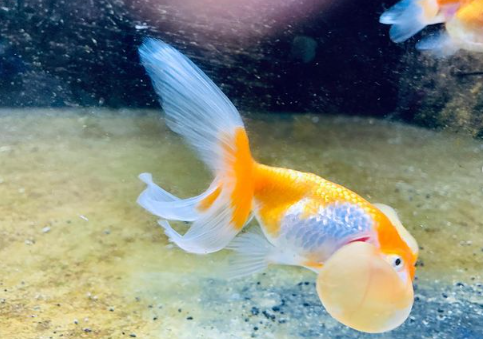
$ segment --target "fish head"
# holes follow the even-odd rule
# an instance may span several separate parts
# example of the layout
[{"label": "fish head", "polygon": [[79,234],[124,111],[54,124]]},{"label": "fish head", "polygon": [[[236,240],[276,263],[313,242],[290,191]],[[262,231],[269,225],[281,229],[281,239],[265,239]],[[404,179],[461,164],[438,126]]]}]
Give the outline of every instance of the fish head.
[{"label": "fish head", "polygon": [[391,207],[384,204],[377,203],[373,205],[381,212],[384,217],[381,223],[386,225],[380,228],[385,230],[378,232],[381,245],[381,250],[393,259],[397,256],[403,260],[404,266],[407,270],[411,279],[414,279],[415,273],[415,266],[419,253],[419,247],[417,242],[415,239],[403,225],[395,210]]},{"label": "fish head", "polygon": [[324,306],[330,315],[343,324],[359,331],[370,333],[380,333],[392,330],[402,324],[410,314],[414,299],[414,295],[410,269],[402,256],[395,253],[388,254],[372,243],[358,241],[347,244],[334,253],[327,261],[320,271],[317,280],[317,292]]}]

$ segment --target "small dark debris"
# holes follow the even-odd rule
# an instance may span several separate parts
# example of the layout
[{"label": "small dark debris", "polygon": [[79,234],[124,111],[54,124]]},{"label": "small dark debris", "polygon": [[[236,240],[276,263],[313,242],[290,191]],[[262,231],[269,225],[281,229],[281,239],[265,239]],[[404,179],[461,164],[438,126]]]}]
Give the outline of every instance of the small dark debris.
[{"label": "small dark debris", "polygon": [[89,333],[93,331],[89,328],[84,328],[83,331],[87,333]]},{"label": "small dark debris", "polygon": [[137,335],[133,333],[132,332],[129,336],[133,338],[137,337]]},{"label": "small dark debris", "polygon": [[424,267],[424,262],[422,260],[418,260],[415,265],[417,267]]},{"label": "small dark debris", "polygon": [[266,318],[272,321],[275,321],[275,317],[276,319],[275,315],[268,313],[265,309],[262,313]]},{"label": "small dark debris", "polygon": [[181,313],[182,311],[181,307],[180,309],[179,307],[178,312]]},{"label": "small dark debris", "polygon": [[256,326],[254,327],[253,328],[254,331],[258,331],[259,328]]},{"label": "small dark debris", "polygon": [[260,311],[259,310],[257,307],[252,307],[251,310],[251,314],[255,316],[259,314]]},{"label": "small dark debris", "polygon": [[193,320],[193,317],[191,316],[189,316],[185,319],[189,320]]}]

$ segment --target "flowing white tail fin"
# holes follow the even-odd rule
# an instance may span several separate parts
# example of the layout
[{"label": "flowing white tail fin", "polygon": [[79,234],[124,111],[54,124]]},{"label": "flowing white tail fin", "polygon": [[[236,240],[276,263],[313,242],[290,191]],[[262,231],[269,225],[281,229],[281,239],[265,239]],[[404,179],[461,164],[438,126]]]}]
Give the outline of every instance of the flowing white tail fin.
[{"label": "flowing white tail fin", "polygon": [[[142,174],[140,179],[148,184],[148,188],[139,196],[138,203],[152,213],[164,219],[160,223],[171,240],[184,250],[194,253],[208,253],[217,251],[225,247],[243,227],[250,217],[253,197],[253,171],[254,163],[251,156],[248,140],[241,117],[235,107],[214,83],[195,65],[187,58],[166,43],[153,39],[147,39],[139,50],[142,63],[146,69],[158,94],[170,128],[185,138],[212,171],[215,177],[213,183],[206,192],[196,197],[182,200],[170,194],[154,184],[148,174]],[[171,228],[167,220],[181,220],[194,222],[186,233],[181,235]]]}]

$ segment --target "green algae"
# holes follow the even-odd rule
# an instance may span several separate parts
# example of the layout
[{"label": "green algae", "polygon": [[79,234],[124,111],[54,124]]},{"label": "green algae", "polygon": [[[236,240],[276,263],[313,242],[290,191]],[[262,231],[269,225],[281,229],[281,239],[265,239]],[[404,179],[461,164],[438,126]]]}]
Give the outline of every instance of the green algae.
[{"label": "green algae", "polygon": [[[227,301],[226,314],[218,315],[220,328],[200,328],[203,319],[213,319],[220,309],[206,310],[208,280],[217,279],[229,253],[225,251],[207,256],[190,255],[170,245],[153,217],[134,203],[144,186],[137,178],[138,173],[151,172],[156,182],[173,193],[185,197],[199,193],[210,183],[209,173],[177,136],[169,132],[156,111],[16,111],[2,110],[0,114],[0,268],[0,338],[86,337],[117,338],[124,336],[175,338],[192,337],[193,330],[223,338],[222,324],[231,324],[238,338],[251,336],[242,325],[241,307]],[[267,164],[313,172],[350,188],[373,202],[382,202],[395,207],[405,225],[421,245],[419,276],[421,281],[439,280],[446,283],[480,281],[483,264],[483,172],[483,143],[466,137],[369,119],[286,115],[246,120],[255,158]],[[262,280],[264,284],[278,286],[313,278],[312,273],[298,268],[274,266]],[[237,282],[220,282],[225,294],[235,285],[254,284],[261,276],[252,276]],[[266,295],[258,302],[272,307],[278,297]],[[278,338],[292,338],[284,328],[282,323]]]}]

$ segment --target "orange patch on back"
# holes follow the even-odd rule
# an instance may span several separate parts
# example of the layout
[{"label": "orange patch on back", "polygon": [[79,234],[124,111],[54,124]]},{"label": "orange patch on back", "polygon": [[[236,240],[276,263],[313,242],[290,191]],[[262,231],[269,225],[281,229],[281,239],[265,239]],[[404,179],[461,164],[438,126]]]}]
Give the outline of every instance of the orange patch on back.
[{"label": "orange patch on back", "polygon": [[255,198],[257,202],[258,213],[265,229],[269,234],[274,235],[278,232],[280,225],[281,219],[288,209],[295,203],[304,197],[307,188],[298,178],[302,173],[287,169],[271,167],[259,164],[255,164],[255,184],[254,188]]},{"label": "orange patch on back", "polygon": [[370,204],[355,193],[344,187],[326,180],[316,175],[282,168],[277,168],[256,164],[255,169],[255,197],[257,204],[258,213],[267,232],[272,235],[276,235],[280,228],[280,224],[288,209],[303,199],[307,199],[306,203],[303,207],[303,217],[309,217],[317,213],[319,208],[331,203],[342,202],[348,202],[355,204],[364,208]]}]

